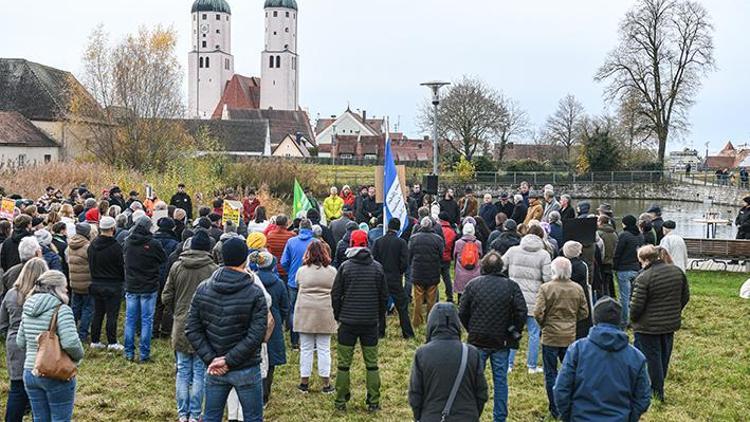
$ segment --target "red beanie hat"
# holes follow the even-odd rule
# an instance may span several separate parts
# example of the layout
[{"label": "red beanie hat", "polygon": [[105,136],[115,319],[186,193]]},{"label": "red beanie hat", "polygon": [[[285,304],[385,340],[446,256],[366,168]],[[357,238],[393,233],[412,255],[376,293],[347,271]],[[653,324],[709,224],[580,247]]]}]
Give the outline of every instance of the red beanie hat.
[{"label": "red beanie hat", "polygon": [[362,230],[356,230],[351,233],[350,243],[350,247],[367,247],[368,245],[367,233]]},{"label": "red beanie hat", "polygon": [[99,223],[98,222],[100,218],[100,214],[98,208],[91,208],[86,212],[85,217],[86,222],[97,223]]}]

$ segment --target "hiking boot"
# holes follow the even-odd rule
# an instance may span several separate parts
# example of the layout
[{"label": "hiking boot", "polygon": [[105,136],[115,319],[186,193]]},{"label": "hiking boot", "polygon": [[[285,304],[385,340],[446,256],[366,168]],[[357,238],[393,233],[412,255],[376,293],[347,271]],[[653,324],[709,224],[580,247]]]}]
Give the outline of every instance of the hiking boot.
[{"label": "hiking boot", "polygon": [[329,385],[323,387],[322,389],[322,393],[325,394],[333,394],[335,391],[335,387],[329,384]]},{"label": "hiking boot", "polygon": [[300,383],[297,388],[302,394],[308,394],[309,390],[309,384],[302,384]]}]

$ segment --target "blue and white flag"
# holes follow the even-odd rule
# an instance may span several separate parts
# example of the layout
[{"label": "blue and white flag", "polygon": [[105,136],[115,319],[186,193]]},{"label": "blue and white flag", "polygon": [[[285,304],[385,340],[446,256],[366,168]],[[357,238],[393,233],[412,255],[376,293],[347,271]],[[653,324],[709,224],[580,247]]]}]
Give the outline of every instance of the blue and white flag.
[{"label": "blue and white flag", "polygon": [[398,174],[393,157],[391,149],[391,141],[387,124],[386,127],[386,140],[384,170],[384,227],[386,231],[390,218],[397,218],[401,221],[401,226],[398,233],[399,237],[409,224],[407,208],[404,199]]}]

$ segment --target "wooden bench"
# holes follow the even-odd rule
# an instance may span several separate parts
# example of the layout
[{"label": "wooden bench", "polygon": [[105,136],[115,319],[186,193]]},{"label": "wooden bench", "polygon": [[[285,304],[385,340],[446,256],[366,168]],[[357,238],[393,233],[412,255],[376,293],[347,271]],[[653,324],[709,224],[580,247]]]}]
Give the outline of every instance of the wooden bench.
[{"label": "wooden bench", "polygon": [[750,260],[750,240],[705,239],[694,239],[686,238],[684,240],[687,247],[688,257],[694,259],[689,266],[692,270],[696,264],[702,261],[711,261],[719,263],[723,265],[725,270],[727,269],[727,261],[734,260]]}]

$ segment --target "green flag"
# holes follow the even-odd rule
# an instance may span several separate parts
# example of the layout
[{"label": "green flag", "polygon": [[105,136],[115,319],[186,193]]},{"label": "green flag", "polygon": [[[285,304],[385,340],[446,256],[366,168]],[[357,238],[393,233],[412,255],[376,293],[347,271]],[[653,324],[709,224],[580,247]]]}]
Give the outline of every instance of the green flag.
[{"label": "green flag", "polygon": [[294,192],[294,197],[292,218],[296,218],[298,211],[306,211],[313,207],[305,194],[301,186],[295,177]]}]

